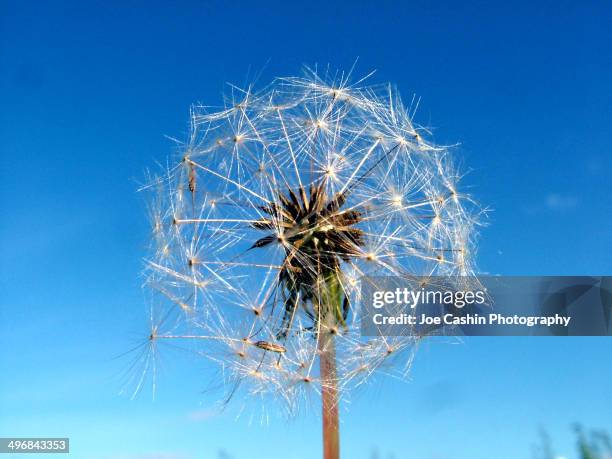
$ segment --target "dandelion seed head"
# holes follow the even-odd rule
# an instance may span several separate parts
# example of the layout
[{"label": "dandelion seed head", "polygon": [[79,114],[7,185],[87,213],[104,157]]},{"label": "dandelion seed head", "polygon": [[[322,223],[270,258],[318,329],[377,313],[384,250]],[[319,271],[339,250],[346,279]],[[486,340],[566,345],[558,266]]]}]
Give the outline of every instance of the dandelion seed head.
[{"label": "dandelion seed head", "polygon": [[164,339],[190,340],[197,344],[198,354],[221,369],[233,397],[237,392],[285,402],[292,412],[329,382],[318,371],[320,352],[317,343],[322,334],[332,335],[339,361],[335,383],[344,395],[367,381],[375,373],[404,375],[410,366],[419,337],[362,338],[356,314],[360,299],[360,280],[366,276],[473,275],[474,240],[479,211],[471,196],[457,191],[460,178],[447,147],[435,145],[425,128],[414,123],[414,109],[404,106],[397,91],[388,85],[367,86],[362,79],[353,84],[347,75],[332,75],[307,70],[303,76],[278,78],[261,91],[233,87],[222,108],[194,106],[191,111],[191,133],[175,163],[156,179],[150,213],[153,224],[153,243],[147,262],[147,283],[168,308],[178,311],[170,329],[151,332],[155,342]]}]

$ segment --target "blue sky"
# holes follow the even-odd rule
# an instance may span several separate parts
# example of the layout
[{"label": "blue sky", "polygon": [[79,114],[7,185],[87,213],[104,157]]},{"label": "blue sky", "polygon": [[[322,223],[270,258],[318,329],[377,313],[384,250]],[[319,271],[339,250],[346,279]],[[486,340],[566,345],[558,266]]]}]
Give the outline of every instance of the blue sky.
[{"label": "blue sky", "polygon": [[[1,2],[0,31],[0,206],[1,289],[0,326],[0,435],[71,436],[74,457],[83,458],[168,458],[311,458],[320,454],[319,424],[316,415],[307,414],[290,421],[272,417],[267,427],[237,416],[237,407],[220,414],[211,411],[205,371],[188,355],[170,350],[166,355],[155,402],[147,393],[132,401],[118,393],[126,360],[112,358],[125,351],[146,332],[145,307],[139,278],[148,232],[143,196],[136,193],[145,168],[165,159],[173,150],[166,136],[184,137],[191,102],[218,104],[226,81],[242,84],[258,76],[262,85],[273,77],[298,73],[304,63],[348,69],[358,57],[356,75],[378,69],[371,82],[395,82],[407,100],[415,93],[422,98],[417,121],[432,128],[437,143],[461,143],[454,151],[469,172],[465,180],[475,197],[493,210],[481,238],[479,262],[482,272],[501,274],[611,274],[612,218],[610,118],[612,69],[612,8],[603,2],[445,3],[423,2],[307,2],[298,4],[249,2],[208,2],[159,5],[154,2]],[[418,353],[410,382],[382,381],[358,396],[343,410],[342,443],[347,458],[369,458],[376,447],[380,457],[442,459],[527,458],[540,426],[548,428],[561,454],[572,458],[571,422],[612,430],[612,372],[608,338],[576,339],[479,338],[457,343],[431,339]]]}]

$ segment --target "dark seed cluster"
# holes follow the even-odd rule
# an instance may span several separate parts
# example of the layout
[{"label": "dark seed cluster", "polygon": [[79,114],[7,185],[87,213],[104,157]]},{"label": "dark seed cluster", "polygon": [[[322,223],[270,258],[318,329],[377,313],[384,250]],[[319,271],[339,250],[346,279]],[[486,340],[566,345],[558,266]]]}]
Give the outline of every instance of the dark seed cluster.
[{"label": "dark seed cluster", "polygon": [[[327,307],[340,303],[343,307],[334,312],[339,322],[344,322],[348,309],[347,299],[343,294],[339,280],[341,260],[347,262],[353,257],[359,256],[362,252],[360,248],[364,243],[364,233],[355,226],[362,220],[362,213],[357,209],[343,209],[347,196],[346,192],[336,193],[330,197],[326,191],[326,181],[323,177],[318,183],[310,186],[308,193],[304,187],[298,187],[297,192],[290,189],[284,194],[279,194],[277,201],[260,208],[268,216],[253,224],[256,229],[273,231],[256,241],[251,248],[260,248],[278,242],[284,247],[285,255],[279,277],[279,284],[288,296],[285,302],[285,317],[279,336],[286,333],[298,302],[312,306],[307,312],[315,322],[322,314],[316,309],[324,303]],[[332,302],[325,301],[325,295],[334,297]]]}]

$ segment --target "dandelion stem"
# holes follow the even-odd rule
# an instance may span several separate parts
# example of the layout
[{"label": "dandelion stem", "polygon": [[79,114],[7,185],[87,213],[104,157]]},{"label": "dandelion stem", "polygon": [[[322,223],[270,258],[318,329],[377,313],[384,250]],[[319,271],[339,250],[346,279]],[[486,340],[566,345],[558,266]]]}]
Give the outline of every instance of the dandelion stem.
[{"label": "dandelion stem", "polygon": [[320,371],[322,387],[321,391],[322,397],[322,415],[323,419],[322,423],[323,443],[323,459],[339,459],[339,423],[338,400],[337,378],[336,371],[336,358],[334,336],[329,333],[322,333],[319,337],[318,343],[320,355]]}]

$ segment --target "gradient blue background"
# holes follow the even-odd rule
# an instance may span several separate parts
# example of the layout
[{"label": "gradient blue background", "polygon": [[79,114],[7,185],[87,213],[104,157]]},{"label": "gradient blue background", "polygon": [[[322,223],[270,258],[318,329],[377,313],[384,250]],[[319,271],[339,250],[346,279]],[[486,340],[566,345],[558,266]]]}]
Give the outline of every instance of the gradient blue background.
[{"label": "gradient blue background", "polygon": [[[483,204],[493,209],[481,239],[480,270],[496,274],[611,274],[612,221],[611,156],[612,8],[605,2],[414,2],[251,2],[167,2],[0,2],[0,251],[0,435],[70,435],[74,458],[297,458],[311,458],[320,455],[319,423],[314,413],[289,421],[273,416],[265,427],[243,415],[236,421],[237,407],[220,414],[210,409],[213,397],[205,392],[207,372],[187,353],[170,350],[163,355],[156,400],[146,391],[134,401],[118,394],[128,359],[113,359],[147,334],[146,315],[139,275],[148,235],[143,196],[136,193],[145,168],[166,160],[174,145],[164,136],[185,137],[190,103],[220,104],[225,82],[246,83],[258,75],[262,85],[275,76],[299,73],[303,63],[349,69],[357,57],[356,76],[378,69],[371,82],[394,81],[409,101],[413,93],[422,98],[417,121],[433,128],[437,143],[461,143],[455,152],[470,172],[464,181]],[[458,344],[432,339],[419,351],[409,383],[386,380],[359,395],[343,410],[342,445],[346,458],[393,458],[452,459],[527,458],[540,426],[549,430],[560,456],[573,457],[572,421],[612,431],[612,344],[609,339],[516,339],[470,339]]]}]

